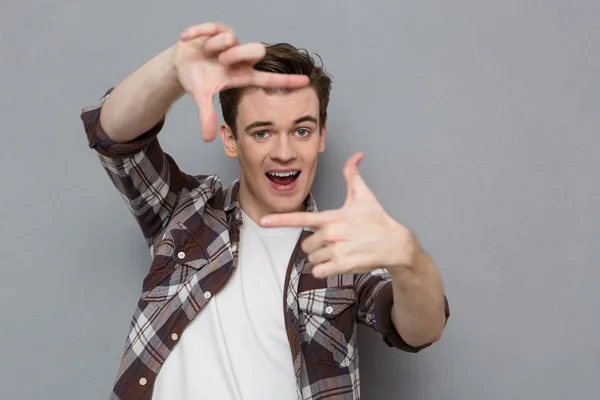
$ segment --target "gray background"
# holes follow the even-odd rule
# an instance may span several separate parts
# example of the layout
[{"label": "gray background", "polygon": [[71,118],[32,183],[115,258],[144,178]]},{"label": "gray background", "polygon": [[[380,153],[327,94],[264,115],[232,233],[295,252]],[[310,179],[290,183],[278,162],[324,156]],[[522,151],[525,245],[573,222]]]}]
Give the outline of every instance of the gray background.
[{"label": "gray background", "polygon": [[[468,400],[525,399],[597,399],[600,395],[600,318],[599,261],[600,147],[600,1],[371,1],[214,1],[33,1],[1,0],[0,5],[0,114],[2,131],[0,233],[0,399],[106,399],[111,388],[142,279],[148,267],[149,255],[137,226],[87,145],[79,115],[80,107],[93,102],[131,70],[173,42],[183,27],[216,19],[233,26],[243,41],[288,41],[320,54],[335,80],[330,111],[329,140],[314,191],[322,209],[342,204],[346,188],[340,171],[346,158],[357,150],[367,153],[362,168],[363,176],[392,215],[415,230],[440,266],[453,312],[442,341],[416,356],[389,350],[372,331],[360,331],[363,394],[365,399],[445,399]],[[200,139],[197,111],[187,97],[174,107],[162,136],[164,146],[188,173],[216,172],[229,181],[237,176],[237,163],[224,157],[220,141],[205,145]]]}]

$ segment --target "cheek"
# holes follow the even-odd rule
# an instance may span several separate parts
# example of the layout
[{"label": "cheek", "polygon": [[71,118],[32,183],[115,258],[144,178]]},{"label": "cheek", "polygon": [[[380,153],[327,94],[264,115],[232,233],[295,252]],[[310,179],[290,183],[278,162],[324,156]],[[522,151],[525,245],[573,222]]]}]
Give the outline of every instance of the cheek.
[{"label": "cheek", "polygon": [[240,165],[243,171],[244,171],[250,175],[262,175],[263,167],[263,162],[264,158],[262,154],[258,149],[246,148],[240,152]]},{"label": "cheek", "polygon": [[318,141],[316,140],[308,145],[310,146],[305,146],[302,153],[303,153],[303,158],[306,163],[310,165],[315,164],[321,151],[320,137]]}]

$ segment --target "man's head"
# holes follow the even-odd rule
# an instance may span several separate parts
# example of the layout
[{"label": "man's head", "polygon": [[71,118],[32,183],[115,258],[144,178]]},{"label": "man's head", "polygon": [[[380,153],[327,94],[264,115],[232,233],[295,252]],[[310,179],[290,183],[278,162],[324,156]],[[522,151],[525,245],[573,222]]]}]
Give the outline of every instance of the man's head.
[{"label": "man's head", "polygon": [[269,213],[300,210],[313,182],[317,167],[318,154],[324,151],[327,113],[331,84],[331,78],[306,51],[298,49],[289,44],[280,43],[266,47],[266,56],[253,67],[260,71],[290,74],[301,74],[309,76],[311,82],[305,88],[273,90],[258,88],[235,88],[222,91],[219,95],[224,122],[220,131],[226,154],[230,157],[239,159],[241,170],[240,200],[245,211],[254,219]]}]

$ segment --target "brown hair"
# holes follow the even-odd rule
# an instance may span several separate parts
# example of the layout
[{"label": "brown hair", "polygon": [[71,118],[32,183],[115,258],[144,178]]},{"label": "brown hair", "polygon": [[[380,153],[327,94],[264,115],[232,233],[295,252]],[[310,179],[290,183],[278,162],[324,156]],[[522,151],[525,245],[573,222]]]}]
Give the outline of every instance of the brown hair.
[{"label": "brown hair", "polygon": [[[301,74],[309,76],[310,80],[309,86],[315,89],[319,102],[319,126],[322,127],[326,122],[327,114],[327,110],[331,88],[332,78],[325,70],[321,58],[317,55],[321,63],[317,65],[314,58],[304,49],[299,49],[288,43],[276,43],[278,44],[266,45],[266,56],[254,65],[254,69],[261,71],[286,74]],[[235,121],[237,117],[238,105],[245,88],[233,88],[224,90],[219,93],[219,98],[224,121],[228,124],[232,131],[234,138],[237,138]]]}]

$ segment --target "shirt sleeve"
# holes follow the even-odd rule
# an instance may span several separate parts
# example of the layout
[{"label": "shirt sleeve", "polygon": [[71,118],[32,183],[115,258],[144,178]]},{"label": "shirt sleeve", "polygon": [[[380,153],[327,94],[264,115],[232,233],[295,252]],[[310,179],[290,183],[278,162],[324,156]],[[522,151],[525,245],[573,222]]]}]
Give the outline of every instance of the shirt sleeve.
[{"label": "shirt sleeve", "polygon": [[200,182],[195,178],[180,171],[175,161],[161,149],[157,136],[164,125],[164,119],[147,132],[127,143],[117,143],[109,138],[100,123],[100,113],[104,103],[112,91],[111,88],[95,105],[82,109],[80,116],[82,120],[90,148],[96,151],[100,160],[101,164],[138,223],[149,247],[152,245],[155,237],[162,229],[170,218],[178,198],[178,193],[183,189],[190,190],[198,186]]},{"label": "shirt sleeve", "polygon": [[[384,269],[378,269],[365,274],[359,274],[355,276],[355,289],[357,294],[358,310],[358,321],[375,330],[381,334],[384,342],[390,347],[394,347],[407,352],[415,353],[430,346],[431,343],[416,347],[411,346],[405,342],[397,332],[392,320],[393,292],[391,279],[388,274]],[[446,321],[449,317],[449,304],[445,296],[445,307]]]}]

